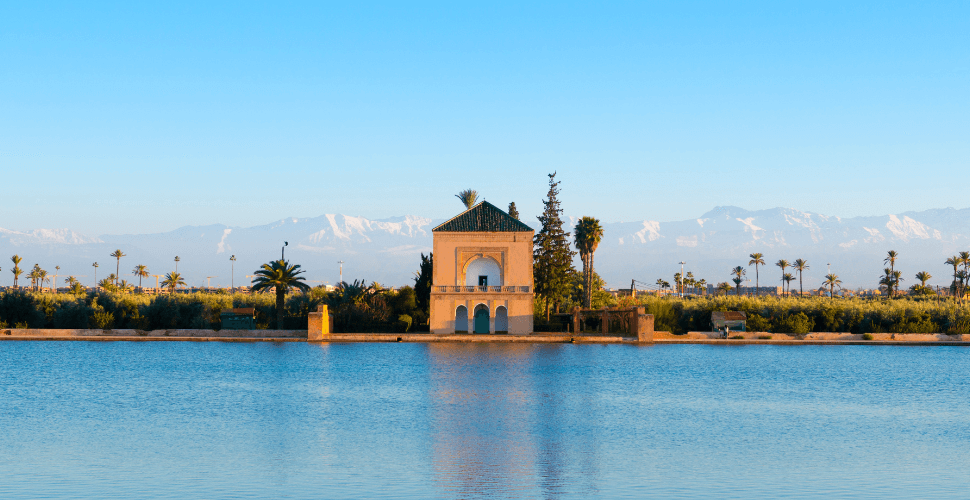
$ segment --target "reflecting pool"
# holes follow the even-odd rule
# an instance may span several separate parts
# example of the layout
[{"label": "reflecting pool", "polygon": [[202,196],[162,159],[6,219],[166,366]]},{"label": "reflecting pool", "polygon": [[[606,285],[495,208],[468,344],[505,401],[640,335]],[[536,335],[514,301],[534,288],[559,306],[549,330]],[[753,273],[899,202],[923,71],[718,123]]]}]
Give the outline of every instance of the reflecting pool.
[{"label": "reflecting pool", "polygon": [[286,498],[290,499],[355,498],[966,498],[970,489],[970,350],[961,347],[873,346],[770,346],[503,344],[351,344],[172,342],[4,342],[0,342],[0,497],[7,499],[62,498]]}]

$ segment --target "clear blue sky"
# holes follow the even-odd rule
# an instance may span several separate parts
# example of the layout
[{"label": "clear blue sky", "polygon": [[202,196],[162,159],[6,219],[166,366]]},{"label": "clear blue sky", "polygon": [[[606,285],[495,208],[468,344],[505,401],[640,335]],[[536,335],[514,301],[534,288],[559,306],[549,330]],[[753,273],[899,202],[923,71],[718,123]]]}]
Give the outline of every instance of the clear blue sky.
[{"label": "clear blue sky", "polygon": [[452,194],[469,186],[500,207],[513,200],[529,218],[540,211],[549,171],[558,170],[566,214],[615,221],[688,219],[721,204],[756,209],[786,206],[838,216],[872,215],[941,207],[968,207],[966,177],[970,148],[970,2],[611,2],[486,2],[396,3],[168,2],[71,3],[3,2],[0,14],[0,227],[19,229],[68,227],[92,234],[163,231],[186,225],[218,223],[251,226],[290,216],[305,217],[335,212],[377,218],[411,214],[446,219],[462,208]]}]

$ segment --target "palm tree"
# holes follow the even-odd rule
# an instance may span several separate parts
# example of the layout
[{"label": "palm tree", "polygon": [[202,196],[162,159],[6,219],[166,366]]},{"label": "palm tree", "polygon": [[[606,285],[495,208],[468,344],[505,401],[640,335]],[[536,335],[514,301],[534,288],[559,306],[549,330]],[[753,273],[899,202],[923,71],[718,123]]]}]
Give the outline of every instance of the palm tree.
[{"label": "palm tree", "polygon": [[458,193],[455,197],[459,198],[466,207],[466,209],[470,209],[475,203],[478,197],[477,191],[471,189],[467,189]]},{"label": "palm tree", "polygon": [[230,259],[231,263],[232,270],[231,273],[231,291],[235,292],[234,291],[234,264],[237,259],[236,259],[235,255],[231,255]]},{"label": "palm tree", "polygon": [[97,279],[97,269],[99,266],[98,262],[94,262],[92,265],[94,269],[94,281],[97,287],[98,282]]},{"label": "palm tree", "polygon": [[604,231],[597,219],[591,217],[583,216],[578,222],[575,229],[575,244],[580,254],[583,264],[583,303],[585,308],[591,308],[592,289],[591,291],[594,270],[593,266],[594,254],[602,238]]},{"label": "palm tree", "polygon": [[746,270],[741,266],[737,266],[731,270],[731,274],[735,276],[732,280],[736,285],[736,295],[740,297],[740,285],[743,280],[743,276],[746,274]]},{"label": "palm tree", "polygon": [[925,271],[921,271],[915,274],[916,280],[920,281],[920,284],[914,284],[911,288],[911,290],[921,295],[929,294],[932,290],[925,285],[927,281],[932,278],[931,274]]},{"label": "palm tree", "polygon": [[726,296],[727,292],[731,289],[731,285],[725,282],[718,283],[717,290],[723,292]]},{"label": "palm tree", "polygon": [[921,286],[925,287],[928,280],[932,279],[932,275],[925,271],[921,271],[915,274],[915,278],[921,282]]},{"label": "palm tree", "polygon": [[[790,264],[787,260],[783,259],[779,259],[775,264],[777,266],[781,268],[783,274],[782,279],[783,283],[785,280],[785,272],[786,268],[790,266]],[[783,295],[784,293],[784,283],[783,284]]]},{"label": "palm tree", "polygon": [[55,272],[52,285],[53,285],[53,293],[57,293],[56,279],[58,275],[60,269],[60,265],[56,265],[55,268]]},{"label": "palm tree", "polygon": [[759,283],[759,272],[758,265],[765,265],[765,261],[763,259],[763,253],[753,253],[748,256],[752,259],[749,261],[749,265],[754,265],[756,269],[756,295],[760,296]]},{"label": "palm tree", "polygon": [[108,292],[114,292],[117,288],[111,276],[103,279],[97,284],[100,288]]},{"label": "palm tree", "polygon": [[275,287],[276,295],[277,329],[282,329],[284,316],[285,294],[291,288],[297,288],[303,291],[307,291],[311,288],[304,282],[305,278],[299,275],[306,271],[300,270],[301,265],[291,265],[286,261],[281,259],[263,265],[254,273],[256,277],[253,281],[252,291],[257,292]]},{"label": "palm tree", "polygon": [[884,263],[886,263],[890,264],[890,269],[891,269],[895,270],[893,268],[895,262],[898,257],[898,253],[894,250],[891,250],[887,252],[887,257],[884,259]]},{"label": "palm tree", "polygon": [[180,258],[179,256],[175,256],[174,258],[175,266],[175,271],[177,274],[178,270],[177,272],[178,263],[180,262]]},{"label": "palm tree", "polygon": [[120,249],[116,250],[109,255],[117,259],[116,271],[115,284],[117,285],[118,276],[120,275],[120,258],[126,256]]},{"label": "palm tree", "polygon": [[[888,263],[890,266],[890,274],[895,271],[894,266],[895,262],[898,257],[898,253],[893,250],[887,251],[887,256],[884,260],[884,263]],[[890,297],[892,294],[890,292]],[[889,291],[892,292],[892,290]]]},{"label": "palm tree", "polygon": [[[964,274],[963,281],[963,290],[967,290],[967,285],[970,284],[970,252],[960,252],[960,260],[963,261],[963,270]],[[960,296],[963,297],[963,295]]]},{"label": "palm tree", "polygon": [[880,280],[879,285],[887,287],[887,291],[890,299],[892,296],[893,289],[895,285],[893,270],[889,268],[884,268],[884,274]]},{"label": "palm tree", "polygon": [[898,296],[898,291],[900,282],[904,280],[901,276],[902,276],[902,272],[898,270],[894,270],[896,271],[892,271],[893,282],[895,291],[894,294]]},{"label": "palm tree", "polygon": [[72,276],[64,281],[69,285],[70,291],[73,294],[77,296],[84,294],[84,288],[78,280]]},{"label": "palm tree", "polygon": [[963,283],[970,277],[970,273],[964,270],[960,270],[955,274],[955,279],[958,284],[959,299],[964,301],[966,293],[966,289]]},{"label": "palm tree", "polygon": [[139,283],[138,287],[141,288],[142,286],[142,278],[150,276],[150,273],[146,265],[136,265],[132,271],[133,275],[139,278]]},{"label": "palm tree", "polygon": [[963,259],[959,255],[955,255],[951,257],[946,259],[945,264],[952,265],[953,269],[953,275],[954,279],[952,284],[954,296],[958,295],[960,291],[962,284],[962,279],[958,281],[957,276],[958,271],[958,267],[963,263]]},{"label": "palm tree", "polygon": [[800,287],[800,296],[804,295],[803,294],[803,286],[802,277],[803,271],[809,269],[808,263],[803,259],[796,259],[792,265],[793,269],[798,271]]},{"label": "palm tree", "polygon": [[841,281],[837,275],[829,273],[825,276],[825,280],[822,284],[830,288],[830,298],[834,298],[834,288],[838,285],[841,289]]},{"label": "palm tree", "polygon": [[783,280],[785,284],[787,284],[789,292],[789,296],[790,294],[790,290],[791,282],[795,280],[794,276],[790,273],[784,273],[782,280]]},{"label": "palm tree", "polygon": [[31,280],[31,289],[36,290],[40,272],[41,270],[38,263],[37,265],[36,262],[34,266],[28,275]]},{"label": "palm tree", "polygon": [[18,283],[19,277],[24,271],[19,267],[19,263],[23,260],[20,256],[15,254],[11,257],[11,261],[14,263],[14,267],[11,271],[14,275],[14,288],[18,288]]},{"label": "palm tree", "polygon": [[179,273],[175,272],[170,272],[165,275],[165,279],[161,283],[162,286],[169,288],[170,293],[174,293],[175,289],[180,286],[187,286],[183,278]]}]

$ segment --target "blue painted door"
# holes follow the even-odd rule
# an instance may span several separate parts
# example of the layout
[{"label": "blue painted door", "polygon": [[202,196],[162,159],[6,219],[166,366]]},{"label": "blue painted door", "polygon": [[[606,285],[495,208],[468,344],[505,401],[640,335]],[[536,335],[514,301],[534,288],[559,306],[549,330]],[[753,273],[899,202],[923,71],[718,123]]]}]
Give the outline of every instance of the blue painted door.
[{"label": "blue painted door", "polygon": [[479,334],[483,333],[485,334],[489,333],[489,314],[487,308],[479,308],[475,313],[475,333]]}]

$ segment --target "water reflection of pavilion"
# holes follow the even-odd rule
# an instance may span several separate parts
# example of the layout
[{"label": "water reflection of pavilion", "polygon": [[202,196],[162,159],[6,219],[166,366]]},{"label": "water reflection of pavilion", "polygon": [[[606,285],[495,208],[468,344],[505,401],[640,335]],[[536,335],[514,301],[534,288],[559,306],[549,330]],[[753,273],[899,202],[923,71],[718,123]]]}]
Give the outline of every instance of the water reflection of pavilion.
[{"label": "water reflection of pavilion", "polygon": [[[488,492],[504,491],[509,496],[541,494],[545,497],[555,496],[566,483],[574,489],[585,482],[576,476],[575,470],[592,480],[597,473],[588,454],[595,454],[597,447],[588,441],[595,436],[576,439],[575,432],[584,432],[583,428],[565,429],[577,423],[567,421],[576,410],[562,407],[578,403],[564,400],[567,390],[560,390],[560,384],[575,383],[577,380],[560,380],[548,370],[549,354],[562,346],[442,343],[429,345],[430,378],[429,413],[435,481],[439,487],[460,498],[476,497]],[[579,454],[573,444],[563,444],[566,439],[588,445]],[[574,472],[567,483],[568,469]]]}]

